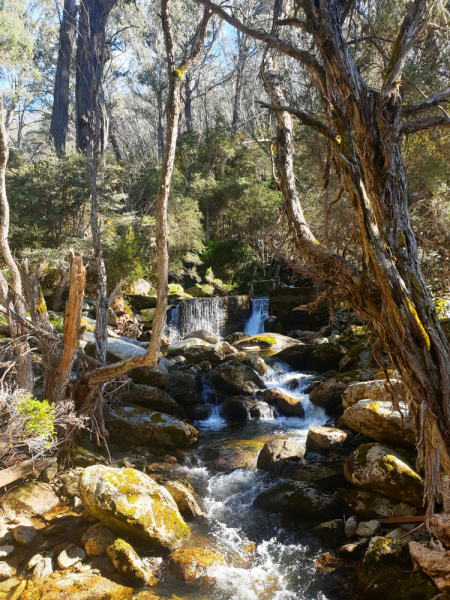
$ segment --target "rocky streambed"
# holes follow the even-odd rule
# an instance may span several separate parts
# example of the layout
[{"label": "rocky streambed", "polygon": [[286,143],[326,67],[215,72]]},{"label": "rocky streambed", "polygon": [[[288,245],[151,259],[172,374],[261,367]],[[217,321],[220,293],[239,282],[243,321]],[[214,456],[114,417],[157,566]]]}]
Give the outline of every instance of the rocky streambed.
[{"label": "rocky streambed", "polygon": [[[368,352],[362,330],[325,328],[319,332],[295,332],[296,338],[272,334],[235,334],[220,343],[210,332],[194,332],[193,337],[170,344],[159,368],[132,374],[135,382],[111,400],[107,415],[112,463],[84,436],[63,463],[63,457],[29,480],[12,487],[1,497],[0,540],[0,600],[113,600],[134,598],[141,600],[330,600],[342,598],[423,600],[450,591],[450,568],[446,548],[450,546],[450,518],[445,495],[443,511],[434,517],[429,532],[422,524],[423,479],[415,467],[413,427],[402,382],[393,380],[402,413],[393,410],[392,399]],[[110,344],[107,360],[114,361],[139,347],[114,337]]]}]

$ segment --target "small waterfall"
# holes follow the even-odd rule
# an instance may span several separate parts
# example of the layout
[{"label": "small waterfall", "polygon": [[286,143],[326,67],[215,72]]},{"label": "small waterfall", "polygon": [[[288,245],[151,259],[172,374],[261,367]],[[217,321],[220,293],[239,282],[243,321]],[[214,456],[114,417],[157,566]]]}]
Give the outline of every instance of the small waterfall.
[{"label": "small waterfall", "polygon": [[252,299],[252,312],[248,321],[245,327],[244,332],[250,336],[253,336],[258,334],[264,332],[264,320],[268,317],[268,313],[269,297],[260,297]]},{"label": "small waterfall", "polygon": [[186,335],[194,331],[204,329],[220,337],[220,331],[222,323],[224,317],[221,305],[221,298],[217,297],[211,298],[189,300],[183,303],[183,308],[180,320],[180,337],[182,338]]},{"label": "small waterfall", "polygon": [[166,322],[165,335],[171,343],[180,339],[180,331],[179,320],[180,322],[179,306],[178,304],[174,304],[168,306],[166,314]]}]

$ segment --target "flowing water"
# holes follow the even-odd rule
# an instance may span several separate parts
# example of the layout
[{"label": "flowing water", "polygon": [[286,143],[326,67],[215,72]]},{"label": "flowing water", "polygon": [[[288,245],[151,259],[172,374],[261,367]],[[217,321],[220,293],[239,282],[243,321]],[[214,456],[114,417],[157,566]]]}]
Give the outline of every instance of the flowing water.
[{"label": "flowing water", "polygon": [[[155,590],[163,598],[187,600],[327,600],[322,591],[321,576],[313,565],[323,550],[320,544],[308,531],[308,524],[282,515],[268,513],[253,506],[253,500],[262,491],[277,483],[266,474],[256,468],[256,459],[260,448],[256,445],[253,462],[245,469],[238,469],[228,473],[209,471],[207,465],[202,463],[186,469],[191,483],[198,495],[198,502],[206,515],[190,525],[194,539],[207,538],[226,558],[226,565],[216,567],[212,573],[215,582],[212,587],[205,588],[182,585],[167,573]],[[287,365],[272,359],[264,377],[266,385],[288,389],[289,393],[301,399],[305,409],[304,419],[278,416],[266,405],[265,418],[250,420],[243,424],[231,424],[220,417],[216,391],[210,379],[204,379],[203,396],[206,402],[213,405],[213,412],[207,420],[194,423],[200,433],[199,457],[206,446],[263,440],[285,437],[304,442],[309,427],[326,422],[323,410],[312,405],[303,391],[313,374],[292,372]],[[255,299],[247,330],[251,334],[262,332],[261,325],[267,304],[264,299]],[[254,550],[249,554],[250,545]]]},{"label": "flowing water", "polygon": [[263,332],[264,330],[264,321],[268,316],[268,309],[269,301],[268,297],[258,297],[253,299],[252,300],[252,312],[250,317],[246,325],[244,332],[250,336],[253,336]]}]

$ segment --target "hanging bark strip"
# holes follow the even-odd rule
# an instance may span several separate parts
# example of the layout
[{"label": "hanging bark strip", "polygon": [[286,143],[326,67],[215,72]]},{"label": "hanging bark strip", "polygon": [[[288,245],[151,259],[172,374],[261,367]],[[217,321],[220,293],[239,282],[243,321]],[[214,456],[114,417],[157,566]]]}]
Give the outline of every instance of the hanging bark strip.
[{"label": "hanging bark strip", "polygon": [[[269,33],[246,26],[233,15],[209,0],[198,1],[240,31],[297,60],[309,71],[331,125],[315,120],[307,123],[308,115],[286,106],[283,99],[271,100],[275,111],[292,112],[305,124],[313,127],[332,141],[334,155],[333,168],[352,204],[360,230],[365,260],[361,271],[341,257],[326,251],[314,239],[304,221],[299,203],[293,200],[293,188],[287,179],[283,182],[286,210],[296,243],[311,271],[333,284],[333,289],[345,297],[350,305],[371,323],[389,347],[393,362],[402,375],[415,404],[418,456],[425,455],[425,495],[429,517],[440,488],[440,465],[450,472],[450,386],[449,345],[441,329],[420,269],[416,243],[409,219],[405,175],[400,149],[402,132],[420,131],[435,125],[450,126],[448,117],[428,118],[413,122],[402,121],[401,84],[403,69],[425,13],[426,0],[414,0],[408,7],[387,63],[380,92],[366,85],[343,39],[340,19],[345,18],[340,0],[301,0],[296,3],[303,18],[279,20],[277,25],[299,27],[309,35],[320,62],[310,53],[280,39],[274,32]],[[286,162],[288,176],[292,169],[289,155],[280,157],[280,162]],[[419,108],[408,111],[406,117],[415,116]],[[447,97],[445,91],[437,94],[438,98]]]}]

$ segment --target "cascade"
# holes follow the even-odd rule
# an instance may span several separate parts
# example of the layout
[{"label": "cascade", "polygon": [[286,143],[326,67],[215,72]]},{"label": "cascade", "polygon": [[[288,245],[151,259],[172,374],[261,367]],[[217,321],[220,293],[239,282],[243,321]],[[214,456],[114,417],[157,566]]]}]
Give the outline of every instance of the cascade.
[{"label": "cascade", "polygon": [[258,334],[264,332],[264,322],[268,315],[269,297],[258,297],[253,299],[252,300],[252,312],[248,321],[245,327],[244,332],[250,336],[253,336]]}]

